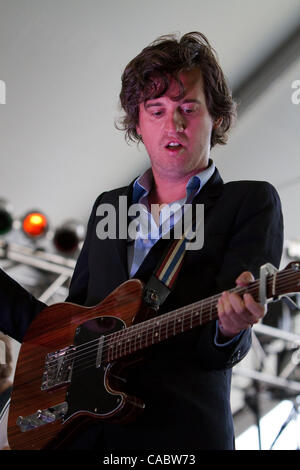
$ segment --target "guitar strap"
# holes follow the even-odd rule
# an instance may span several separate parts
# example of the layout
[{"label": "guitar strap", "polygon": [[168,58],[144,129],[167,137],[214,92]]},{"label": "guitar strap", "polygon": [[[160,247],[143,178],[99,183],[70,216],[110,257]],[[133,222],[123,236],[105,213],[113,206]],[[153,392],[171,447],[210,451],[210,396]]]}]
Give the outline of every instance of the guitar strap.
[{"label": "guitar strap", "polygon": [[[144,289],[144,301],[152,308],[158,310],[171,291],[178,276],[180,270],[182,266],[186,250],[187,239],[190,240],[189,235],[194,226],[194,219],[180,238],[171,240],[170,244],[164,252],[159,262]],[[200,221],[196,225],[195,230],[199,229]]]}]

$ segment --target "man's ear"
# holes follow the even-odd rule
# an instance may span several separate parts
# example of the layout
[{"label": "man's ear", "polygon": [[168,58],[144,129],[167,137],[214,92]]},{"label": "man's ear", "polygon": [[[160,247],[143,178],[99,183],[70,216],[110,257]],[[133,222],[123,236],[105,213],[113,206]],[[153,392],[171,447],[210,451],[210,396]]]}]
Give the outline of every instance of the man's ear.
[{"label": "man's ear", "polygon": [[218,129],[221,125],[223,121],[223,117],[219,117],[218,119],[214,121],[213,128],[214,129]]}]

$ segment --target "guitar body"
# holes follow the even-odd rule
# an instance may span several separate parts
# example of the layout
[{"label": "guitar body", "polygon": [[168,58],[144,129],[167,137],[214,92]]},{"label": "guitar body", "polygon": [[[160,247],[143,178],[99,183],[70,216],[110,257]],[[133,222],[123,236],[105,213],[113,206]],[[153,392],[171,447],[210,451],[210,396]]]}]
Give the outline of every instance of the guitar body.
[{"label": "guitar body", "polygon": [[127,421],[134,418],[137,413],[143,409],[143,403],[138,399],[128,395],[122,391],[122,372],[132,361],[135,357],[109,363],[102,362],[103,345],[109,342],[104,340],[111,334],[130,326],[138,320],[142,320],[147,311],[142,309],[143,284],[138,280],[129,280],[116,289],[102,302],[94,307],[84,307],[69,303],[56,304],[46,308],[33,321],[21,347],[16,368],[8,422],[8,438],[11,449],[55,449],[64,448],[75,433],[95,419],[107,419],[121,421]]}]

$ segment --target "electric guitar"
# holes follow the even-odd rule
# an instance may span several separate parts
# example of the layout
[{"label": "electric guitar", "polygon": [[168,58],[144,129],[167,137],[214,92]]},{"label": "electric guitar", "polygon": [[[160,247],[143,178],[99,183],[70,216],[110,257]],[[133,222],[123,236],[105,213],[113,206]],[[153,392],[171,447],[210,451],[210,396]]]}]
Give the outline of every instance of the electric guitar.
[{"label": "electric guitar", "polygon": [[[119,286],[105,300],[93,307],[84,307],[69,303],[59,303],[43,309],[32,323],[21,346],[17,363],[8,421],[8,441],[12,449],[61,449],[84,426],[88,426],[92,420],[128,421],[135,418],[137,414],[143,410],[144,404],[139,398],[128,395],[122,388],[122,373],[138,356],[144,349],[213,320],[217,319],[217,303],[219,294],[167,313],[153,317],[153,310],[143,302],[144,284],[135,278]],[[291,263],[284,269],[265,276],[265,299],[274,300],[286,294],[300,292],[300,260]],[[244,287],[235,287],[230,291],[242,294],[249,291],[258,302],[262,285],[259,279]]]}]

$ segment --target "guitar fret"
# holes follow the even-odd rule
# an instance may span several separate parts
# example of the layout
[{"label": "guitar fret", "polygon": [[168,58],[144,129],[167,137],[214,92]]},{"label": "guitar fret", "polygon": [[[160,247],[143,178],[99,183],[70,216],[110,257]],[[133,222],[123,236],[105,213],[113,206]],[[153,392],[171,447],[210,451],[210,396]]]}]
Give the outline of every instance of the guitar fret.
[{"label": "guitar fret", "polygon": [[153,327],[152,338],[152,343],[153,345],[155,341],[155,337],[157,337],[158,333],[155,329],[155,324],[156,326],[159,325],[159,321],[160,320],[156,321]]},{"label": "guitar fret", "polygon": [[177,321],[177,323],[181,324],[179,323],[182,321],[181,318],[178,318]]},{"label": "guitar fret", "polygon": [[[112,344],[109,344],[107,355],[107,359],[109,363],[110,362],[113,360],[113,351],[114,345]],[[111,341],[109,342],[111,343]]]},{"label": "guitar fret", "polygon": [[146,335],[145,346],[149,345],[147,344],[148,338],[148,326],[146,329]]},{"label": "guitar fret", "polygon": [[119,345],[120,347],[120,356],[118,357],[122,357],[122,355],[126,355],[126,351],[124,349],[126,339],[126,335],[127,331],[125,329],[123,332],[123,335],[120,335]]},{"label": "guitar fret", "polygon": [[127,339],[127,344],[129,347],[129,351],[127,352],[131,353],[131,339],[129,339],[131,338]]},{"label": "guitar fret", "polygon": [[126,340],[126,349],[128,345],[128,352],[130,355],[131,351],[131,342],[130,331],[129,329],[128,334]]},{"label": "guitar fret", "polygon": [[117,337],[116,333],[114,333],[112,338],[113,348],[113,352],[111,358],[113,360],[115,359],[116,355],[116,337]]},{"label": "guitar fret", "polygon": [[[121,357],[121,346],[122,344],[120,340],[117,344],[117,349],[116,347],[117,351],[116,357]],[[119,353],[118,350],[118,346],[119,348]]]},{"label": "guitar fret", "polygon": [[118,357],[122,357],[122,355],[126,355],[126,351],[124,351],[125,339],[126,338],[121,338],[119,342],[120,348],[120,356]]},{"label": "guitar fret", "polygon": [[159,343],[161,340],[161,326],[163,322],[164,321],[158,320],[158,328],[159,326],[157,333],[156,331],[156,335],[155,335],[158,340]]},{"label": "guitar fret", "polygon": [[182,314],[180,321],[181,321],[181,331],[184,332],[184,318]]},{"label": "guitar fret", "polygon": [[[119,336],[118,334],[117,350],[117,357],[121,357],[122,355],[122,342],[121,338],[122,334],[124,331],[121,332],[121,330]],[[118,346],[119,348],[119,354],[118,351]]]},{"label": "guitar fret", "polygon": [[165,338],[167,339],[168,337],[169,323],[170,314],[168,314],[166,318],[167,318],[166,329],[166,333]]},{"label": "guitar fret", "polygon": [[118,344],[120,333],[121,332],[117,332],[116,334],[115,332],[115,345],[114,358],[115,360],[118,356]]},{"label": "guitar fret", "polygon": [[137,349],[137,340],[138,336],[136,334],[135,336],[135,340],[134,351],[138,350]]}]

